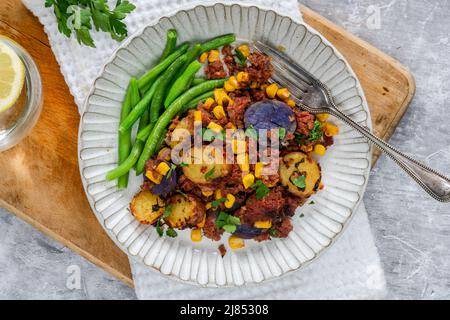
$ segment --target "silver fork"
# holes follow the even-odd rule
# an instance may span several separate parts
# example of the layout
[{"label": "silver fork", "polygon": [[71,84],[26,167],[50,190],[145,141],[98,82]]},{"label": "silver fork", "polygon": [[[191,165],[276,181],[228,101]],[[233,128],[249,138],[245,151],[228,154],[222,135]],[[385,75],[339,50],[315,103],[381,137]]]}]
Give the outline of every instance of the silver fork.
[{"label": "silver fork", "polygon": [[329,88],[304,69],[288,56],[266,44],[257,41],[251,45],[256,50],[271,56],[274,69],[272,80],[290,91],[293,99],[299,107],[313,114],[322,113],[327,113],[338,118],[361,133],[372,143],[385,153],[392,159],[405,171],[428,193],[435,199],[442,202],[450,202],[450,179],[432,169],[411,157],[401,152],[381,139],[374,135],[366,128],[355,122],[341,111],[339,109],[336,104]]}]

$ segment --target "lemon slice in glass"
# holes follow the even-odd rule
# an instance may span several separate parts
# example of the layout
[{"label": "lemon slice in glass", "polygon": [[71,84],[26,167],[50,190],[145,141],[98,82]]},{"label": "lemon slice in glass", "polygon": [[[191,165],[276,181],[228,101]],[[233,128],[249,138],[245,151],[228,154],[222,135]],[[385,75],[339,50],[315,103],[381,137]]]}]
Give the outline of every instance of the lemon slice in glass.
[{"label": "lemon slice in glass", "polygon": [[7,110],[12,106],[13,106],[19,97],[23,88],[25,73],[24,64],[15,51],[4,43],[0,41],[0,112]]}]

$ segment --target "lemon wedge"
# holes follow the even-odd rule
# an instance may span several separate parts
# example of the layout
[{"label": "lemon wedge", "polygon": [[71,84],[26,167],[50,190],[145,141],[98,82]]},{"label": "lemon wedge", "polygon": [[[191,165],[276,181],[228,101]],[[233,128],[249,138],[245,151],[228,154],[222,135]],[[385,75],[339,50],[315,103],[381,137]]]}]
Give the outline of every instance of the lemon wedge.
[{"label": "lemon wedge", "polygon": [[25,73],[24,65],[22,61],[12,48],[6,45],[4,42],[0,41],[0,112],[3,112],[13,106],[19,97],[23,88]]}]

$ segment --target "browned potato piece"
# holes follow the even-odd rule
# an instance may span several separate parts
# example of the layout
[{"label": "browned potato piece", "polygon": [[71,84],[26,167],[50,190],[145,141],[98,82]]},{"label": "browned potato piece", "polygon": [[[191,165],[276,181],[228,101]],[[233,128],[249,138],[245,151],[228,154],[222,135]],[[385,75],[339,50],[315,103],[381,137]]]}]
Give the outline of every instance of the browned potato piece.
[{"label": "browned potato piece", "polygon": [[190,194],[185,196],[180,194],[177,194],[168,200],[167,206],[170,206],[170,214],[165,220],[166,222],[171,228],[184,229],[188,227],[194,227],[202,221],[206,213],[206,209],[203,203],[195,196]]},{"label": "browned potato piece", "polygon": [[137,220],[143,224],[151,224],[155,223],[164,212],[164,202],[160,197],[153,194],[147,190],[138,193],[133,199],[130,204],[130,210]]},{"label": "browned potato piece", "polygon": [[[200,160],[195,162],[195,158],[194,148],[191,149],[191,156],[193,160],[191,164],[189,164],[183,168],[183,172],[186,177],[194,183],[202,185],[211,183],[213,179],[226,176],[230,173],[231,169],[231,165],[223,163],[221,164],[214,163],[214,157],[211,156],[209,151],[205,145],[202,149],[204,157]],[[201,161],[201,163],[195,163]]]},{"label": "browned potato piece", "polygon": [[170,146],[173,147],[180,143],[189,136],[193,136],[194,131],[193,118],[189,116],[190,117],[186,117],[182,118],[176,126],[172,133],[171,137]]},{"label": "browned potato piece", "polygon": [[[294,152],[286,155],[283,158],[280,169],[280,178],[283,186],[286,186],[291,193],[302,198],[307,198],[314,194],[319,187],[321,180],[321,169],[319,164],[302,152]],[[305,188],[304,189],[294,184],[296,178],[303,175],[307,178],[304,179]]]}]

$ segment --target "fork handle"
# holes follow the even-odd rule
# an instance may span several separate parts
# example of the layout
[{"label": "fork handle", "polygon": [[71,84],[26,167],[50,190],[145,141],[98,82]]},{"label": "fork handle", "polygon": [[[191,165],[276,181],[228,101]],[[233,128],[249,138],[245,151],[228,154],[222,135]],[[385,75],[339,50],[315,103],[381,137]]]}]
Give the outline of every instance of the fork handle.
[{"label": "fork handle", "polygon": [[409,156],[403,153],[371,133],[370,131],[355,122],[339,110],[337,108],[333,108],[329,113],[346,123],[361,133],[382,151],[388,155],[392,159],[407,173],[428,193],[435,199],[442,202],[450,202],[450,179]]}]

